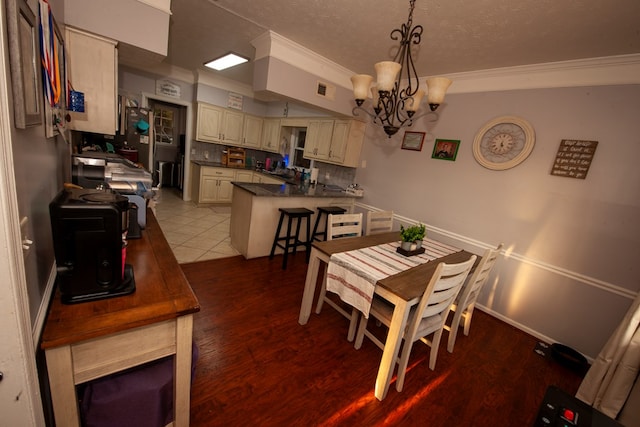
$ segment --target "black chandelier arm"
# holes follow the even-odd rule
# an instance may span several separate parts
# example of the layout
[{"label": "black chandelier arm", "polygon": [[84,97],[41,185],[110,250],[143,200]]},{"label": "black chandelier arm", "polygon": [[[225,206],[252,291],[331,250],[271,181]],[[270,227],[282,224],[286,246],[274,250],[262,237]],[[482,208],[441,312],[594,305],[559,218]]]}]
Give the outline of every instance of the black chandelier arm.
[{"label": "black chandelier arm", "polygon": [[373,119],[372,121],[375,123],[375,121],[378,117],[378,114],[374,114],[369,111],[361,106],[357,106],[352,109],[352,114],[355,116],[359,116],[358,111],[362,111]]}]

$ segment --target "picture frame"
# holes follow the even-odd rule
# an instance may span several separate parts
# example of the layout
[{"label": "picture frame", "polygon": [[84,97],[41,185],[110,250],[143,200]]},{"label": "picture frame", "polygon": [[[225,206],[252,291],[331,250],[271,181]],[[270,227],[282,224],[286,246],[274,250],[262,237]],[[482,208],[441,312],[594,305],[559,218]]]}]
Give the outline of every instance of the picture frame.
[{"label": "picture frame", "polygon": [[442,160],[455,161],[460,144],[460,140],[445,139],[436,139],[433,150],[432,154],[432,158]]},{"label": "picture frame", "polygon": [[407,150],[421,151],[426,133],[425,132],[405,131],[403,139],[401,148]]},{"label": "picture frame", "polygon": [[14,121],[16,128],[22,129],[42,124],[42,91],[40,61],[38,24],[36,16],[29,6],[26,0],[6,0],[7,28],[10,60],[11,80],[13,89]]}]

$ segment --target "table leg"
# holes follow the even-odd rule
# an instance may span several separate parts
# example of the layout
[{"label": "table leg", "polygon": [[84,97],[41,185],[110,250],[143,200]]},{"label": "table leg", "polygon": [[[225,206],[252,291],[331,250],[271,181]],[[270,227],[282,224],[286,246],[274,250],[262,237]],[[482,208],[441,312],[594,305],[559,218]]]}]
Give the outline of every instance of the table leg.
[{"label": "table leg", "polygon": [[80,427],[78,401],[74,381],[73,370],[73,363],[70,346],[62,346],[54,348],[47,349],[45,353],[46,357],[48,374],[55,421],[57,426]]},{"label": "table leg", "polygon": [[190,415],[190,401],[192,361],[192,335],[193,315],[187,315],[176,318],[176,349],[174,369],[174,411],[175,417],[173,426],[177,427],[188,427]]},{"label": "table leg", "polygon": [[300,312],[299,317],[299,324],[304,325],[307,323],[311,312],[320,263],[320,252],[314,247],[312,247],[308,266]]},{"label": "table leg", "polygon": [[381,401],[386,397],[395,366],[403,334],[409,313],[409,304],[403,300],[397,301],[390,301],[395,303],[395,307],[389,328],[377,377],[375,387],[375,395],[377,399]]}]

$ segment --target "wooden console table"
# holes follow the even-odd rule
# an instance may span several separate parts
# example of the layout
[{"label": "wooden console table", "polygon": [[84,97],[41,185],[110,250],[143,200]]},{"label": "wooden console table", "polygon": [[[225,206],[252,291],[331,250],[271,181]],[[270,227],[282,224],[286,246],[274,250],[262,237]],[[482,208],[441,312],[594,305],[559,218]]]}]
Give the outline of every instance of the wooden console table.
[{"label": "wooden console table", "polygon": [[199,303],[176,260],[152,212],[147,210],[146,226],[141,239],[128,240],[127,263],[132,265],[137,289],[133,294],[103,300],[67,305],[61,303],[59,289],[55,294],[49,310],[40,346],[45,352],[55,420],[58,426],[80,426],[80,421],[76,385],[119,371],[171,355],[175,355],[174,388],[174,427],[189,426],[193,313],[200,311]]}]

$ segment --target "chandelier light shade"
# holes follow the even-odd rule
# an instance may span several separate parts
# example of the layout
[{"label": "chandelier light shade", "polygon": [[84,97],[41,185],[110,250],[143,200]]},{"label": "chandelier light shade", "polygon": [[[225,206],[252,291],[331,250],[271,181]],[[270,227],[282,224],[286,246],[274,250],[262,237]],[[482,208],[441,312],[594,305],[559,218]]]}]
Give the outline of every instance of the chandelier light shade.
[{"label": "chandelier light shade", "polygon": [[433,77],[426,80],[426,82],[428,89],[428,94],[427,101],[429,104],[432,111],[434,111],[443,101],[445,97],[446,92],[448,88],[452,82],[450,79],[443,77]]},{"label": "chandelier light shade", "polygon": [[351,77],[352,82],[354,90],[354,95],[356,99],[364,100],[368,97],[369,89],[373,80],[373,76],[362,74],[358,74]]},{"label": "chandelier light shade", "polygon": [[[419,109],[425,91],[421,90],[411,51],[411,45],[420,45],[423,29],[421,25],[413,26],[413,12],[416,0],[410,0],[409,16],[407,22],[400,27],[393,30],[390,35],[392,40],[400,40],[400,45],[397,53],[393,61],[383,61],[375,64],[376,80],[371,76],[363,74],[354,75],[351,79],[353,87],[356,106],[353,110],[353,115],[358,115],[358,111],[362,111],[372,117],[374,123],[382,126],[389,137],[395,134],[402,127],[411,126],[415,119],[422,116],[414,116]],[[444,77],[433,77],[426,80],[429,111],[422,115],[431,114],[438,116],[434,112],[443,101],[451,80]],[[372,95],[372,112],[365,108],[364,104],[368,97],[370,90]]]}]

